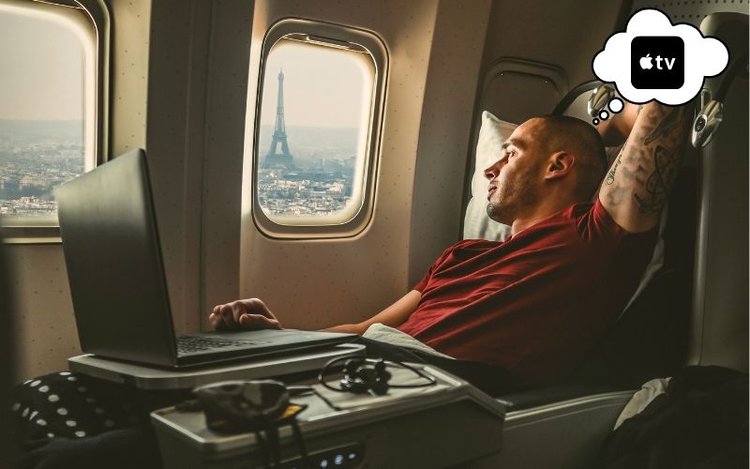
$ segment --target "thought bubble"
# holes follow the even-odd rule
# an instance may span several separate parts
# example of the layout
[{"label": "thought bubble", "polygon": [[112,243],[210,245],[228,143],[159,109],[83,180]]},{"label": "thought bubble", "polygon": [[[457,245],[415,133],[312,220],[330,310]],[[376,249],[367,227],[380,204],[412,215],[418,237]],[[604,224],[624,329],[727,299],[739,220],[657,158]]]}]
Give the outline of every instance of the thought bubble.
[{"label": "thought bubble", "polygon": [[593,61],[593,72],[603,82],[614,82],[620,95],[632,103],[644,103],[654,99],[666,105],[679,105],[689,102],[700,92],[705,77],[715,76],[723,71],[728,64],[729,54],[725,45],[715,38],[703,37],[699,30],[692,25],[683,23],[673,25],[665,14],[655,9],[645,9],[637,12],[630,19],[624,32],[615,33],[607,41],[603,50],[596,55]]},{"label": "thought bubble", "polygon": [[612,114],[616,114],[620,112],[624,109],[624,104],[622,100],[617,97],[613,97],[607,102],[607,107],[611,113],[604,109],[594,110],[593,115],[597,116],[592,119],[593,126],[595,126],[611,117]]},{"label": "thought bubble", "polygon": [[624,107],[624,104],[622,100],[618,98],[614,98],[609,102],[608,106],[611,112],[613,113],[617,113],[621,112]]}]

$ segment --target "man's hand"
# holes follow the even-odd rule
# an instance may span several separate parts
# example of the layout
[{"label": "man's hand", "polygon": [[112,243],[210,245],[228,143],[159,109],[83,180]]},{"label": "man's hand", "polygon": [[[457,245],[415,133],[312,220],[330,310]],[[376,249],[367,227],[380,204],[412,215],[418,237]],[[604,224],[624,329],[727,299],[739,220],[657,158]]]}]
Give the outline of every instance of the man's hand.
[{"label": "man's hand", "polygon": [[225,304],[215,306],[209,317],[209,321],[212,327],[217,330],[246,329],[280,329],[282,328],[279,322],[264,302],[256,298],[238,300]]}]

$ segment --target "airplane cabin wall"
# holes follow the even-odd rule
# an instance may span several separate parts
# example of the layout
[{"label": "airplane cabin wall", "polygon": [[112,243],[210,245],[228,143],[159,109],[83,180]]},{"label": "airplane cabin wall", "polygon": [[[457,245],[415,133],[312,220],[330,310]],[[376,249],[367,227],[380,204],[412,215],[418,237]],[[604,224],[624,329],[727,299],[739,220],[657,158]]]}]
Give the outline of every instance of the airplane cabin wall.
[{"label": "airplane cabin wall", "polygon": [[[16,339],[17,381],[67,367],[67,358],[80,353],[78,338],[61,243],[52,242],[47,244],[19,244],[7,246],[6,252],[12,268],[12,287],[14,294],[15,323],[13,332]],[[111,136],[112,155],[130,148],[146,146],[146,88],[148,72],[147,64],[149,39],[150,0],[134,0],[128,3],[114,2],[109,6],[112,20],[111,117]]]},{"label": "airplane cabin wall", "polygon": [[[493,6],[483,61],[483,71],[488,72],[492,65],[506,59],[520,59],[545,67],[555,68],[562,71],[560,95],[561,99],[571,87],[595,78],[591,66],[595,54],[602,49],[606,40],[616,29],[622,1],[604,2],[593,0],[567,0],[552,2],[526,2],[520,9],[517,2],[497,0]],[[556,102],[546,109],[531,107],[535,101],[530,89],[519,88],[507,95],[509,120],[516,123],[520,123],[532,116],[551,112]]]}]

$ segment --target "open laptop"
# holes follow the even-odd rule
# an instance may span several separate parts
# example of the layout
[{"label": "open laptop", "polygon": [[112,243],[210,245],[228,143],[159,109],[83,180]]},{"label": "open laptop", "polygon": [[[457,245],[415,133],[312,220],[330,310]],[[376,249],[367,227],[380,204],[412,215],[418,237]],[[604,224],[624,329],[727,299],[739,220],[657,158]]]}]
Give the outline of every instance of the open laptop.
[{"label": "open laptop", "polygon": [[179,338],[175,337],[169,299],[145,154],[144,150],[135,150],[117,158],[61,186],[55,191],[61,234],[80,343],[83,351],[104,357],[165,367],[184,367],[330,346],[355,339],[355,334],[284,330],[234,331],[196,334]]}]

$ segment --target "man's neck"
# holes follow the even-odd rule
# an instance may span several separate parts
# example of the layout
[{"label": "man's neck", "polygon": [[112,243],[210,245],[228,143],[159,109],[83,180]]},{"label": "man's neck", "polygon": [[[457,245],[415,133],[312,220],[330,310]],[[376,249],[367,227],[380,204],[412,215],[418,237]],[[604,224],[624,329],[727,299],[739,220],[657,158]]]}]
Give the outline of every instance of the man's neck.
[{"label": "man's neck", "polygon": [[577,203],[582,203],[579,201],[573,201],[569,200],[556,202],[554,197],[550,197],[548,202],[534,210],[527,211],[523,216],[515,219],[511,225],[511,236],[514,236],[519,233],[554,215],[559,212]]}]

